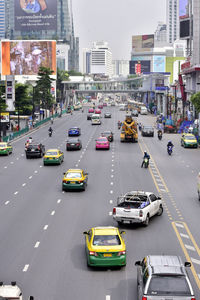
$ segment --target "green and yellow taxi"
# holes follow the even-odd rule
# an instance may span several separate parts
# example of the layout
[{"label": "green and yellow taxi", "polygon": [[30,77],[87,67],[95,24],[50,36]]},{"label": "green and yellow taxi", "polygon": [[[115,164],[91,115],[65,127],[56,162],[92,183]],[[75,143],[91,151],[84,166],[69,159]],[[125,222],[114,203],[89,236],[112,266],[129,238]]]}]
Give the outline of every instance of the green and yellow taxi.
[{"label": "green and yellow taxi", "polygon": [[108,226],[104,227],[95,227],[82,233],[85,235],[85,242],[87,261],[87,266],[99,267],[126,266],[126,246],[122,234],[126,234],[123,230],[121,233],[117,227],[111,227]]},{"label": "green and yellow taxi", "polygon": [[81,169],[69,169],[68,171],[64,173],[64,176],[62,182],[62,190],[73,190],[77,189],[81,190],[85,190],[85,189],[87,185],[88,177],[88,173]]},{"label": "green and yellow taxi", "polygon": [[8,155],[12,153],[13,149],[10,143],[2,142],[0,142],[0,155]]},{"label": "green and yellow taxi", "polygon": [[43,158],[43,163],[44,165],[57,164],[61,164],[64,160],[64,156],[63,152],[58,149],[50,149],[48,150],[47,150]]},{"label": "green and yellow taxi", "polygon": [[198,147],[198,143],[196,137],[192,134],[186,133],[188,134],[183,134],[181,138],[181,146],[185,147],[184,148],[188,147],[189,148],[194,147],[192,148],[196,148]]}]

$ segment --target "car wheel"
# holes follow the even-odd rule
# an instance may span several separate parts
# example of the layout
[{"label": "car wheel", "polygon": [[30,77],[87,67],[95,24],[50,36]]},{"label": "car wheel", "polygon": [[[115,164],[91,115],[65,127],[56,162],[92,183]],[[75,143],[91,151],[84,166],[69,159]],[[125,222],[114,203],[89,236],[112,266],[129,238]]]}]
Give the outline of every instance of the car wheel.
[{"label": "car wheel", "polygon": [[152,137],[154,137],[154,134],[152,134]]},{"label": "car wheel", "polygon": [[26,159],[29,159],[29,157],[30,156],[26,155]]},{"label": "car wheel", "polygon": [[163,208],[161,204],[157,213],[158,216],[161,216],[163,213]]},{"label": "car wheel", "polygon": [[183,147],[186,148],[186,144],[184,142]]},{"label": "car wheel", "polygon": [[122,222],[121,221],[117,221],[119,228],[122,224]]},{"label": "car wheel", "polygon": [[198,199],[200,202],[200,192],[198,190]]},{"label": "car wheel", "polygon": [[146,228],[149,224],[149,215],[148,213],[146,219],[143,223],[145,227],[146,225]]}]

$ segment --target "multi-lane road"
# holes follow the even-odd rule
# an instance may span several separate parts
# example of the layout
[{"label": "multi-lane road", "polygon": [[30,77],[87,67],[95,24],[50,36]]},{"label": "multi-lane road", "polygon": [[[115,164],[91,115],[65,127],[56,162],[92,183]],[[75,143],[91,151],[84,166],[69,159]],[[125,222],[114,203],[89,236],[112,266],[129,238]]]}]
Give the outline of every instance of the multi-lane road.
[{"label": "multi-lane road", "polygon": [[[123,120],[124,112],[119,112],[118,107],[106,107],[103,111],[112,111],[112,119],[103,119],[102,125],[92,126],[86,117],[86,113],[76,112],[72,115],[66,115],[54,121],[53,127],[54,131],[52,138],[48,137],[48,124],[32,133],[33,139],[44,143],[46,148],[58,148],[62,150],[65,156],[64,163],[59,166],[43,166],[42,159],[25,159],[24,146],[27,137],[23,137],[13,142],[13,153],[8,157],[0,157],[0,280],[7,283],[15,279],[24,292],[24,300],[30,295],[34,295],[36,300],[87,300],[137,300],[136,279],[136,268],[133,263],[148,254],[169,254],[180,255],[183,260],[191,260],[193,266],[189,273],[196,296],[200,300],[200,245],[199,222],[200,203],[197,198],[196,178],[199,171],[199,149],[183,149],[180,145],[180,135],[173,135],[165,134],[162,141],[158,141],[157,136],[153,138],[143,138],[139,134],[139,143],[120,143],[120,133],[117,127],[117,120]],[[130,190],[140,190],[151,191],[162,196],[164,203],[164,212],[162,216],[151,219],[148,227],[138,226],[124,226],[127,251],[127,266],[121,269],[88,269],[86,262],[84,238],[82,232],[94,226],[105,225],[117,226],[112,217],[112,209],[118,196]],[[88,186],[85,192],[62,192],[61,181],[65,170],[78,167],[88,171],[89,175]],[[66,152],[67,129],[73,126],[80,126],[82,131],[81,138],[83,146],[81,151]],[[112,130],[114,134],[114,140],[109,151],[95,151],[95,139],[106,129]],[[142,156],[145,149],[151,154],[150,166],[148,170],[141,168]],[[167,156],[166,145],[171,138],[175,146],[172,157]],[[151,116],[140,116],[139,121],[146,124],[152,124],[155,119]]]}]

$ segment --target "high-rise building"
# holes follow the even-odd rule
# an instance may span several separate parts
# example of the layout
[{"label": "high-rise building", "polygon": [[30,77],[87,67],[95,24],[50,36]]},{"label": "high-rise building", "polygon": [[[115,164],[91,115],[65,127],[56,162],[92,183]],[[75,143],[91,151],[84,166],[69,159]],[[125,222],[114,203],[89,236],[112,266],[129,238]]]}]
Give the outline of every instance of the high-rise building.
[{"label": "high-rise building", "polygon": [[112,62],[113,72],[113,76],[120,76],[127,77],[129,74],[129,61],[127,60],[113,60]]},{"label": "high-rise building", "polygon": [[91,50],[87,48],[84,48],[83,51],[83,70],[82,70],[84,74],[90,74],[91,72]]},{"label": "high-rise building", "polygon": [[154,34],[154,38],[155,46],[157,47],[166,46],[167,42],[167,25],[163,22],[158,22],[158,24],[156,30]]},{"label": "high-rise building", "polygon": [[0,39],[5,38],[5,2],[4,0],[0,0]]},{"label": "high-rise building", "polygon": [[112,75],[112,54],[107,42],[102,41],[100,42],[94,42],[91,51],[91,74],[100,74],[105,75],[111,77]]},{"label": "high-rise building", "polygon": [[177,39],[179,38],[179,0],[167,0],[166,18],[167,26],[167,42],[171,44]]}]

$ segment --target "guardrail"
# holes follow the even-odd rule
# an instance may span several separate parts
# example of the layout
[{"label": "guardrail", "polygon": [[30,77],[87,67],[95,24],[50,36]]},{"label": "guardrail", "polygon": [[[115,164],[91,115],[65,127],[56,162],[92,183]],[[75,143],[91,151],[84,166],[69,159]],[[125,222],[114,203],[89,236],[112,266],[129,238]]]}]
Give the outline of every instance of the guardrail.
[{"label": "guardrail", "polygon": [[[20,136],[30,131],[31,131],[33,130],[28,128],[30,127],[27,127],[23,128],[23,129],[16,132],[13,132],[9,134],[9,135],[2,138],[3,143],[4,142],[8,142],[11,141]],[[54,115],[42,120],[37,122],[36,124],[35,122],[33,129],[37,128],[46,123],[50,121],[52,117],[55,118],[59,116],[59,114],[58,113],[54,114]],[[66,113],[66,110],[62,110],[62,114]]]}]

